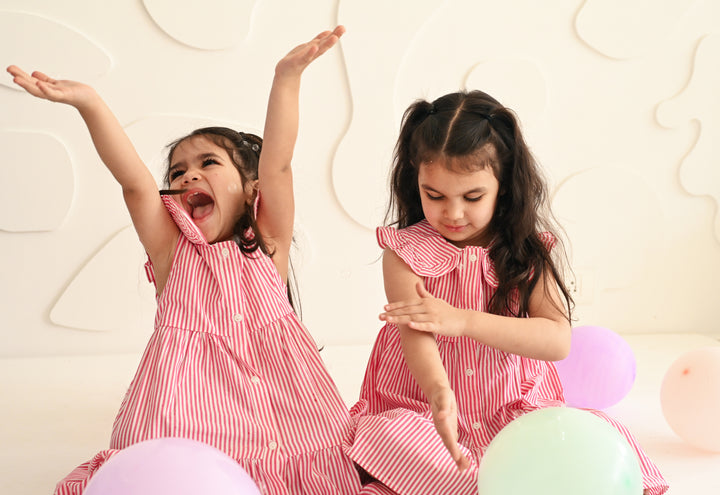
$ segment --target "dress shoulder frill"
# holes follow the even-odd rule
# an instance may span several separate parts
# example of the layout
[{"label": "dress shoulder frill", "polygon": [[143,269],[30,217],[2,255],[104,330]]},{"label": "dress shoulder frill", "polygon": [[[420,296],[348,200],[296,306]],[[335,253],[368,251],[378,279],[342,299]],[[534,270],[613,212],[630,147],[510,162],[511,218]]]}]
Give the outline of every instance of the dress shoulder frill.
[{"label": "dress shoulder frill", "polygon": [[400,230],[393,227],[377,227],[376,234],[378,243],[381,248],[388,248],[395,252],[416,274],[425,277],[438,277],[444,275],[456,267],[460,261],[461,255],[461,250],[448,242],[424,220],[414,225]]},{"label": "dress shoulder frill", "polygon": [[[209,245],[197,225],[171,198],[163,197],[164,204],[181,231],[167,284],[159,298],[154,330],[115,420],[109,447],[75,469],[56,486],[55,495],[80,495],[91,477],[118,452],[134,443],[160,437],[185,437],[213,445],[237,461],[256,483],[264,495],[352,495],[360,492],[360,478],[350,458],[343,452],[342,443],[351,426],[348,410],[318,353],[314,340],[289,306],[283,282],[270,258],[258,250],[247,257],[232,240]],[[145,266],[152,281],[153,268],[150,262]]]}]

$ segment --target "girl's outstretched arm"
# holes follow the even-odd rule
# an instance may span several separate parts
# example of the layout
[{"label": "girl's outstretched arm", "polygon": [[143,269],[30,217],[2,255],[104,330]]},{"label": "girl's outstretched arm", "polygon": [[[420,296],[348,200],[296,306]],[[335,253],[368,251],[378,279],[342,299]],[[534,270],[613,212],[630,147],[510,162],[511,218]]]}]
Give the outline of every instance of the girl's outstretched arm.
[{"label": "girl's outstretched arm", "polygon": [[554,279],[543,276],[538,281],[531,294],[529,302],[528,318],[506,317],[478,311],[458,309],[441,299],[433,297],[420,282],[416,284],[416,292],[400,301],[385,307],[386,312],[380,315],[381,320],[399,324],[405,324],[416,330],[450,336],[466,336],[486,345],[511,353],[540,360],[554,361],[564,359],[570,351],[571,327],[566,314],[562,309],[562,303]]},{"label": "girl's outstretched arm", "polygon": [[99,156],[121,186],[126,204],[141,242],[157,269],[161,269],[165,261],[170,262],[178,234],[177,228],[169,216],[161,201],[155,179],[140,158],[124,130],[110,109],[92,87],[78,82],[66,80],[55,80],[40,72],[27,73],[15,66],[11,66],[6,70],[14,77],[13,81],[35,97],[70,105],[78,110],[88,129]]},{"label": "girl's outstretched arm", "polygon": [[[439,353],[435,339],[432,334],[415,330],[400,322],[398,329],[400,334],[404,358],[410,371],[430,403],[435,427],[443,442],[460,470],[464,471],[469,466],[469,462],[458,447],[457,404]],[[415,287],[421,280],[400,257],[391,250],[386,249],[383,256],[383,266],[385,289],[389,302],[404,300],[414,295]]]},{"label": "girl's outstretched arm", "polygon": [[274,251],[273,260],[283,280],[287,281],[288,258],[292,237],[294,218],[294,203],[291,162],[298,132],[300,83],[302,73],[309,64],[336,44],[345,31],[345,27],[339,26],[333,30],[321,33],[309,42],[297,46],[278,62],[269,98],[259,165],[259,189],[261,196],[261,201],[257,216],[257,223],[263,237],[268,242],[270,251]]}]

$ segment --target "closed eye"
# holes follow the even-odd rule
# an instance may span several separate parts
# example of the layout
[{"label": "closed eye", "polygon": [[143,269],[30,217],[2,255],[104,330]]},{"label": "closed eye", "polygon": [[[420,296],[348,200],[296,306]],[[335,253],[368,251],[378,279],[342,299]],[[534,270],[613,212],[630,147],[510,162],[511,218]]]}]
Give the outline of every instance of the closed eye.
[{"label": "closed eye", "polygon": [[482,196],[470,197],[465,197],[464,199],[469,202],[476,202],[482,199],[483,196],[481,195]]},{"label": "closed eye", "polygon": [[215,164],[219,164],[219,163],[216,159],[212,158],[205,158],[207,159],[203,160],[202,165],[204,167]]},{"label": "closed eye", "polygon": [[443,196],[441,195],[433,195],[426,191],[425,193],[427,198],[432,201],[437,201],[443,199]]},{"label": "closed eye", "polygon": [[169,178],[171,182],[180,177],[184,174],[185,171],[180,169],[176,169],[176,170],[171,171],[169,175]]}]

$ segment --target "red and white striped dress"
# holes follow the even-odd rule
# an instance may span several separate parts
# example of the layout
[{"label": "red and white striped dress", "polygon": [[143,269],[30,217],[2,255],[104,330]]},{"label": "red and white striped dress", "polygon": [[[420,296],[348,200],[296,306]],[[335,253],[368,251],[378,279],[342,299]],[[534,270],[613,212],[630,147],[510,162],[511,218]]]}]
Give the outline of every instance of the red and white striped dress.
[{"label": "red and white striped dress", "polygon": [[[429,403],[404,362],[397,325],[387,324],[381,330],[372,351],[358,402],[351,410],[357,428],[345,448],[352,459],[377,480],[365,487],[362,493],[417,495],[446,494],[477,494],[477,467],[483,453],[497,433],[515,418],[539,408],[564,405],[562,386],[553,363],[519,356],[483,345],[469,338],[436,336],[437,346],[457,401],[459,444],[473,466],[463,474],[459,472],[434,427]],[[425,220],[401,230],[388,227],[378,228],[377,235],[380,247],[392,249],[418,275],[422,277],[428,292],[458,308],[486,311],[488,303],[498,286],[496,271],[486,248],[475,246],[458,248],[446,240]],[[627,429],[601,412],[591,411],[608,421],[626,437],[639,456],[646,489],[653,495],[659,495],[667,491],[667,484],[656,467],[647,457]],[[556,242],[550,234],[544,234],[540,237],[549,249]]]},{"label": "red and white striped dress", "polygon": [[[210,444],[236,459],[255,481],[263,494],[356,494],[360,489],[359,474],[340,446],[350,427],[349,413],[319,355],[315,343],[288,303],[285,286],[272,261],[258,249],[250,258],[242,254],[236,243],[231,241],[208,244],[200,231],[184,211],[171,199],[163,198],[167,208],[182,231],[167,284],[159,298],[154,331],[114,423],[109,450],[102,451],[59,483],[55,493],[59,495],[80,494],[89,479],[105,461],[120,450],[143,440],[172,436],[189,438]],[[148,262],[148,273],[152,280],[152,265]]]}]

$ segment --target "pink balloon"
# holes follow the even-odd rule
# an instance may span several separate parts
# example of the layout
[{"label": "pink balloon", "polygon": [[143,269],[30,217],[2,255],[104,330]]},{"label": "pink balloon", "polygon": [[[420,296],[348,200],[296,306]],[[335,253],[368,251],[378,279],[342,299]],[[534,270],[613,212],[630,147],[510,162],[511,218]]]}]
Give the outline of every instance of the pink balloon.
[{"label": "pink balloon", "polygon": [[90,480],[83,493],[85,495],[156,495],[160,494],[189,495],[209,494],[218,495],[261,495],[252,479],[235,460],[219,450],[206,444],[183,438],[159,438],[138,443],[120,451],[103,464]]},{"label": "pink balloon", "polygon": [[661,386],[661,405],[664,417],[669,425],[678,436],[691,445],[712,452],[720,452],[720,428],[717,423],[720,418],[720,346],[702,348],[690,351],[679,357],[667,371]]},{"label": "pink balloon", "polygon": [[615,404],[624,398],[633,386],[636,374],[636,362],[632,350],[625,340],[616,333],[606,328],[597,326],[581,326],[573,328],[570,354],[566,359],[555,363],[562,383],[567,404],[574,407],[602,410]]}]

